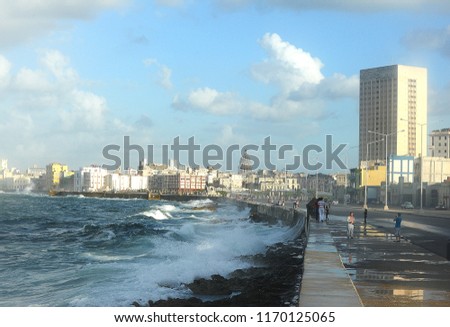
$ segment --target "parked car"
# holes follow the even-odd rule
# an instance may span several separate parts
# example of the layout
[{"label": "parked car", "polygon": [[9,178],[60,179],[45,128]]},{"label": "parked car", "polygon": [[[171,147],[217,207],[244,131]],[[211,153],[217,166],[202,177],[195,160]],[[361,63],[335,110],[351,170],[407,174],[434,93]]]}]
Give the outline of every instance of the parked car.
[{"label": "parked car", "polygon": [[446,210],[448,209],[444,206],[446,205],[441,204],[435,207],[436,210]]},{"label": "parked car", "polygon": [[411,202],[404,202],[401,206],[402,209],[414,209],[414,207]]}]

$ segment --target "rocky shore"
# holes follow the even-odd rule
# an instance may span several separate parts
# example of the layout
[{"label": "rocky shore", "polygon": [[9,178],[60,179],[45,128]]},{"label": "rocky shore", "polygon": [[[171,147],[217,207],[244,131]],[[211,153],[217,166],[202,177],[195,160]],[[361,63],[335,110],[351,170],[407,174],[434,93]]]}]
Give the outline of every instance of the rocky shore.
[{"label": "rocky shore", "polygon": [[145,303],[133,302],[133,306],[168,307],[206,307],[210,306],[221,307],[271,307],[277,307],[298,306],[301,281],[303,270],[304,252],[306,241],[303,233],[292,240],[275,244],[267,248],[266,253],[246,258],[253,262],[253,267],[246,269],[239,269],[227,276],[214,275],[207,279],[201,278],[185,286],[191,290],[193,297],[151,301]]}]

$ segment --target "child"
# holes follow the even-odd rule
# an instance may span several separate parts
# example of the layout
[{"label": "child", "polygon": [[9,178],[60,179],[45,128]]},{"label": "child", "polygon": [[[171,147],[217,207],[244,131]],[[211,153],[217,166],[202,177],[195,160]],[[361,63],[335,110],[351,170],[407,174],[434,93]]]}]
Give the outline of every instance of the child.
[{"label": "child", "polygon": [[355,220],[354,213],[352,212],[350,212],[349,216],[347,218],[348,227],[347,230],[347,237],[353,239],[354,226]]}]

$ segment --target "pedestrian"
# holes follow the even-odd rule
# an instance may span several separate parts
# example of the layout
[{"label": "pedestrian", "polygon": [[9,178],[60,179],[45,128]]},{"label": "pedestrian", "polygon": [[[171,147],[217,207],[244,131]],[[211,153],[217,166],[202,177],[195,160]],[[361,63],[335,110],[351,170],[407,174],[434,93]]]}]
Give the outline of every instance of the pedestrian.
[{"label": "pedestrian", "polygon": [[329,220],[329,204],[327,203],[325,207],[325,211],[326,219],[327,223]]},{"label": "pedestrian", "polygon": [[396,217],[392,220],[395,222],[395,235],[396,239],[395,242],[400,242],[400,236],[401,228],[402,218],[401,213],[398,213]]},{"label": "pedestrian", "polygon": [[318,199],[318,207],[319,221],[322,222],[325,220],[325,203],[322,197]]},{"label": "pedestrian", "polygon": [[349,238],[353,239],[354,229],[355,219],[353,211],[352,213],[351,211],[349,215],[347,218],[347,238]]},{"label": "pedestrian", "polygon": [[367,220],[368,211],[366,207],[364,210],[364,223],[366,226]]}]

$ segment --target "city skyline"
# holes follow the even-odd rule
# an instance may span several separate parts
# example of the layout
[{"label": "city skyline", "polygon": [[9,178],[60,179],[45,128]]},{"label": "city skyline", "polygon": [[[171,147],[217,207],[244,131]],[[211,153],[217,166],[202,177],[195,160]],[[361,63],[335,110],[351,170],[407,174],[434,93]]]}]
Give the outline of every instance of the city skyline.
[{"label": "city skyline", "polygon": [[102,149],[109,144],[120,144],[127,134],[134,144],[155,146],[156,150],[178,136],[183,144],[194,135],[200,145],[215,144],[225,148],[231,144],[261,144],[268,135],[276,145],[293,144],[289,162],[309,143],[324,147],[326,134],[333,135],[336,144],[348,144],[343,156],[348,167],[358,167],[358,122],[359,70],[397,64],[427,68],[428,74],[428,131],[450,127],[450,64],[450,24],[450,4],[446,1],[378,2],[370,7],[349,0],[326,6],[322,2],[288,1],[236,1],[226,0],[205,2],[164,0],[149,2],[127,0],[93,1],[72,3],[50,2],[44,5],[36,0],[21,4],[0,1],[0,48],[0,133],[1,139],[0,158],[9,159],[9,164],[23,170],[36,164],[41,167],[53,161],[64,163],[75,169],[86,165],[110,163],[102,156]]}]

